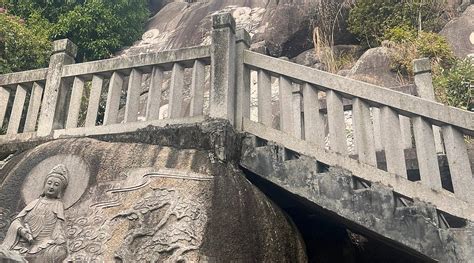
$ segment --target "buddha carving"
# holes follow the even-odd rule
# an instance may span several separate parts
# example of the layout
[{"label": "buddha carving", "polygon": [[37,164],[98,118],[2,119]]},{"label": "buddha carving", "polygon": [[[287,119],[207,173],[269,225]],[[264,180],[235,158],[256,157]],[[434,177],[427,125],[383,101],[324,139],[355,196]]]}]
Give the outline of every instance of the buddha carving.
[{"label": "buddha carving", "polygon": [[[1,247],[0,252],[3,250],[13,258],[21,258],[25,261],[30,262],[63,262],[67,255],[67,249],[64,229],[63,227],[65,220],[63,203],[61,199],[67,187],[69,180],[67,168],[61,164],[54,167],[45,178],[43,191],[39,198],[31,202],[15,217],[8,230]],[[4,256],[9,257],[9,255]]]}]

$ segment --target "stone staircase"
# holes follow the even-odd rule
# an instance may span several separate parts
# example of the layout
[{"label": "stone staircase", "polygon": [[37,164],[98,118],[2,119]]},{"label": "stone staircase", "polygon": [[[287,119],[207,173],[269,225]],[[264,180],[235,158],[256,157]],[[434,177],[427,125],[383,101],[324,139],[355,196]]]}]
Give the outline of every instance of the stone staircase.
[{"label": "stone staircase", "polygon": [[311,157],[299,154],[281,145],[273,143],[249,134],[244,140],[240,165],[251,172],[305,201],[309,201],[317,207],[335,215],[347,225],[359,232],[384,242],[388,242],[419,258],[420,262],[473,262],[474,256],[474,224],[470,221],[444,213],[431,204],[400,195],[391,188],[379,183],[373,183],[354,176],[348,171],[336,166],[329,166]]}]

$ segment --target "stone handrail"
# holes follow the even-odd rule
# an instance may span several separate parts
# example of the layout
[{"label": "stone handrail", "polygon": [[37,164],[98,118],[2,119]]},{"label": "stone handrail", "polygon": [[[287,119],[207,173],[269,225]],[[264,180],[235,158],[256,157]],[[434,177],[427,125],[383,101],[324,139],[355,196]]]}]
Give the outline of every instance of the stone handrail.
[{"label": "stone handrail", "polygon": [[210,59],[210,46],[196,46],[198,47],[182,48],[184,49],[164,51],[157,53],[149,53],[132,56],[128,56],[102,60],[76,64],[67,65],[63,67],[62,77],[72,77],[80,75],[105,74],[109,72],[118,71],[130,71],[131,68],[141,69],[142,72],[147,71],[147,66],[160,65],[161,69],[171,70],[174,64],[175,63],[179,63],[188,67],[192,67],[195,60],[201,59],[203,60]]},{"label": "stone handrail", "polygon": [[15,86],[18,84],[30,83],[35,82],[44,82],[46,79],[47,74],[48,70],[47,68],[42,68],[44,69],[38,69],[20,72],[12,73],[1,75],[0,82],[0,86],[6,87],[11,86]]}]

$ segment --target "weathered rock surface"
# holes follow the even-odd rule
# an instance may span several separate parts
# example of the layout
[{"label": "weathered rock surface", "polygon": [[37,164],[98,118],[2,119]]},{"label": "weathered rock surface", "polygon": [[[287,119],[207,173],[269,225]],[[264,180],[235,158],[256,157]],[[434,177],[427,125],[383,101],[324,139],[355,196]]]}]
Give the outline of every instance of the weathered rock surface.
[{"label": "weathered rock surface", "polygon": [[463,58],[474,54],[474,5],[471,4],[463,13],[460,17],[455,19],[451,21],[441,30],[440,34],[446,37],[446,38],[452,47],[454,52],[456,56]]},{"label": "weathered rock surface", "polygon": [[[28,203],[41,194],[44,179],[52,164],[63,163],[70,169],[69,184],[63,199],[66,221],[64,225],[69,253],[68,260],[86,262],[130,262],[135,261],[152,262],[263,262],[306,262],[303,244],[297,230],[285,215],[255,187],[251,185],[231,163],[222,163],[213,151],[178,148],[136,143],[113,143],[84,138],[61,140],[45,143],[14,157],[0,172],[0,241],[4,237],[13,217]],[[136,137],[139,141],[140,133]]]},{"label": "weathered rock surface", "polygon": [[314,67],[315,64],[317,64],[321,62],[321,58],[316,53],[314,49],[310,49],[301,53],[290,61],[302,65],[310,67]]},{"label": "weathered rock surface", "polygon": [[378,47],[367,50],[359,59],[354,66],[346,76],[347,77],[385,87],[391,87],[398,86],[401,84],[396,73],[391,70],[391,61],[389,52],[390,52],[389,48],[385,47]]},{"label": "weathered rock surface", "polygon": [[[276,57],[285,56],[293,57],[312,46],[311,32],[308,15],[318,1],[292,0],[269,0],[265,1],[255,0],[210,0],[208,1],[194,1],[190,3],[182,1],[176,1],[166,4],[148,23],[142,40],[137,42],[134,46],[124,51],[123,54],[131,55],[146,52],[173,49],[210,43],[211,15],[217,12],[229,11],[233,14],[238,27],[245,28],[253,37],[253,43],[264,41],[269,54]],[[351,43],[355,40],[342,25],[335,34],[335,42],[343,44]],[[159,2],[154,5],[159,6]]]},{"label": "weathered rock surface", "polygon": [[[430,204],[417,200],[399,199],[392,189],[379,183],[361,184],[353,177],[351,173],[338,167],[330,167],[318,166],[317,160],[303,155],[288,155],[283,146],[269,142],[255,147],[255,138],[249,136],[245,141],[242,151],[241,165],[253,173],[292,194],[298,199],[312,202],[315,210],[321,209],[343,218],[351,229],[359,229],[360,233],[369,237],[390,240],[406,252],[392,259],[388,254],[377,260],[359,261],[364,262],[462,262],[471,263],[474,257],[474,222],[458,219],[456,223],[452,224],[452,228],[447,228],[443,225],[435,207]],[[362,230],[358,227],[362,227],[369,231]]]}]

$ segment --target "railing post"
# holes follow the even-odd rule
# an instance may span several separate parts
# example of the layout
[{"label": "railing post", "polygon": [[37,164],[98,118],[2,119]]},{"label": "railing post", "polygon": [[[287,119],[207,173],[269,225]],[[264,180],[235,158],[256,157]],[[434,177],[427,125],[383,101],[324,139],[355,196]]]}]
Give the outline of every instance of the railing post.
[{"label": "railing post", "polygon": [[211,80],[210,103],[210,117],[215,118],[220,118],[229,120],[232,125],[234,124],[235,104],[235,69],[236,65],[235,60],[235,52],[236,42],[235,32],[236,26],[235,21],[230,13],[220,13],[212,16],[213,29],[212,34],[211,61]]},{"label": "railing post", "polygon": [[53,41],[53,52],[50,58],[49,66],[41,109],[38,125],[38,136],[46,136],[50,134],[54,128],[62,128],[64,124],[65,115],[67,111],[63,110],[66,106],[67,101],[66,97],[68,92],[64,84],[61,79],[62,71],[64,65],[73,64],[75,63],[75,57],[77,53],[77,47],[74,43],[67,39]]},{"label": "railing post", "polygon": [[243,117],[250,118],[250,72],[249,68],[244,65],[243,59],[245,50],[249,49],[251,42],[251,38],[248,32],[244,29],[238,29],[236,35],[236,59],[235,57],[236,65],[236,101],[235,122],[235,126],[237,130],[242,130]]},{"label": "railing post", "polygon": [[[417,59],[413,61],[414,76],[414,80],[417,92],[419,97],[423,98],[428,100],[435,101],[435,96],[434,89],[432,81],[431,68],[431,63],[429,58],[420,58],[422,59]],[[441,138],[440,131],[439,127],[434,126],[433,129],[436,151],[439,153],[443,153],[444,151]]]}]

